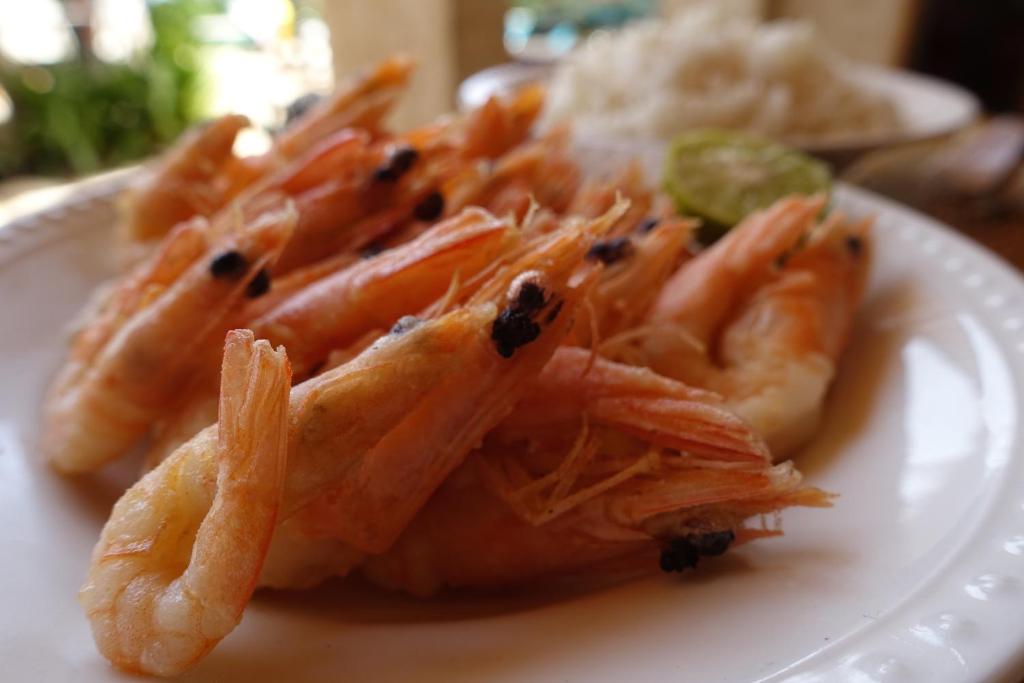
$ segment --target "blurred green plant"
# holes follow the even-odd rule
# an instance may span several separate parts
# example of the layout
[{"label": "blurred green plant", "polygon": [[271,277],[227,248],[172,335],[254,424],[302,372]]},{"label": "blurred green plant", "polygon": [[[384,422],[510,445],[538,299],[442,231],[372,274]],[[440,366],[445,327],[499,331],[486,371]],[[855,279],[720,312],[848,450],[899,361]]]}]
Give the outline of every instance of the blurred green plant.
[{"label": "blurred green plant", "polygon": [[656,4],[653,0],[513,0],[510,5],[528,10],[537,18],[539,28],[546,30],[559,23],[570,23],[581,29],[592,29],[618,26],[632,19],[649,15],[655,10]]},{"label": "blurred green plant", "polygon": [[0,62],[0,82],[13,104],[13,117],[0,131],[0,177],[23,173],[59,175],[88,173],[148,156],[174,139],[202,114],[202,76],[199,57],[199,41],[193,28],[195,16],[224,10],[219,0],[150,0],[148,6],[154,37],[151,49],[124,64],[104,63],[91,56],[86,46],[76,60],[48,65],[31,65]]},{"label": "blurred green plant", "polygon": [[655,0],[513,0],[505,16],[503,40],[507,51],[512,55],[521,58],[546,61],[555,60],[566,54],[591,33],[598,30],[614,30],[633,20],[649,16],[655,12],[656,6]]}]

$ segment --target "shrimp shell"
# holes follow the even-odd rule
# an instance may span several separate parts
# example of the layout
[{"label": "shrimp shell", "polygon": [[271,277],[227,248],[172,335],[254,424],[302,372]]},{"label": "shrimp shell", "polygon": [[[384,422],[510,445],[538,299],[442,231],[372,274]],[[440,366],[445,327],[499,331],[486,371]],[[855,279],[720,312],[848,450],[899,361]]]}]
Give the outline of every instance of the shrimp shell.
[{"label": "shrimp shell", "polygon": [[287,450],[287,400],[290,383],[288,361],[282,350],[274,352],[266,342],[255,342],[249,331],[232,331],[226,338],[219,425],[210,427],[126,492],[115,506],[93,553],[88,577],[79,594],[99,650],[117,667],[130,671],[168,676],[182,673],[197,662],[238,624],[256,584],[275,524],[282,491]]}]

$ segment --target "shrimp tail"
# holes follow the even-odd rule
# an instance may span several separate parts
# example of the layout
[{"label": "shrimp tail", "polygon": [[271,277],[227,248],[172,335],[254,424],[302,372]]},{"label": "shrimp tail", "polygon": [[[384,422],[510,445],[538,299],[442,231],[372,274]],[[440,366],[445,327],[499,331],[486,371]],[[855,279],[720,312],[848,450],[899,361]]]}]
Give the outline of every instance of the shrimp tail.
[{"label": "shrimp tail", "polygon": [[123,495],[116,505],[94,551],[89,574],[78,596],[90,621],[98,648],[113,664],[127,671],[174,676],[190,668],[237,625],[254,589],[275,526],[283,489],[287,450],[287,413],[291,370],[283,350],[274,351],[266,341],[256,342],[248,329],[229,332],[225,345],[219,425],[207,428]]}]

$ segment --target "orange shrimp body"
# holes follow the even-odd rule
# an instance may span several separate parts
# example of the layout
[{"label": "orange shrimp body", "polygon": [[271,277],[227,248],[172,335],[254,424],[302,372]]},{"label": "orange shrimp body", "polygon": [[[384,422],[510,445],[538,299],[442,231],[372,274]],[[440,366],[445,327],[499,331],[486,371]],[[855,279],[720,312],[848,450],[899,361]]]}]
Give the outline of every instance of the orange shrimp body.
[{"label": "orange shrimp body", "polygon": [[[228,312],[247,292],[256,293],[253,284],[284,248],[294,225],[294,211],[287,204],[253,222],[236,234],[229,234],[188,265],[173,284],[153,291],[150,296],[136,295],[137,307],[115,330],[102,330],[107,342],[93,352],[87,366],[77,360],[59,374],[44,406],[45,426],[41,452],[56,469],[66,472],[89,472],[124,454],[172,404],[207,347],[224,334]],[[152,282],[153,278],[131,280],[137,287]],[[157,261],[165,261],[166,251],[156,255]]]},{"label": "orange shrimp body", "polygon": [[512,225],[478,209],[468,210],[436,226],[418,239],[320,279],[251,323],[257,334],[287,346],[298,376],[305,376],[315,365],[324,361],[331,350],[344,347],[372,329],[389,327],[402,316],[417,312],[442,295],[456,275],[468,279],[518,244],[518,233]]},{"label": "orange shrimp body", "polygon": [[282,351],[273,351],[266,342],[255,342],[248,330],[229,333],[225,345],[219,424],[200,433],[192,442],[126,492],[113,509],[93,553],[89,574],[78,596],[89,619],[98,648],[115,665],[128,671],[175,676],[191,667],[236,626],[253,592],[276,522],[281,497],[287,449],[287,402],[290,380],[287,360]]},{"label": "orange shrimp body", "polygon": [[[592,278],[575,275],[589,244],[618,217],[614,212],[593,222],[572,221],[491,278],[460,308],[407,330],[404,324],[351,361],[294,389],[292,402],[301,401],[311,420],[336,427],[304,430],[298,438],[315,440],[298,452],[321,454],[326,460],[308,462],[311,479],[291,478],[286,496],[307,536],[338,539],[366,552],[381,552],[391,544],[423,502],[486,433],[509,412],[525,387],[524,381],[542,368],[572,325],[572,316]],[[359,443],[346,427],[349,423],[321,406],[321,383],[342,380],[353,383],[342,408],[362,415],[355,428],[401,419],[401,430],[373,448],[362,464],[339,475],[338,448],[354,449]],[[402,375],[401,386],[386,384],[391,368],[376,363],[385,348],[396,358],[397,368],[408,368],[415,376]],[[408,450],[420,451],[430,442],[444,448],[445,456],[437,458],[426,471]],[[416,461],[415,472],[403,470],[403,463]],[[411,363],[427,354],[431,362]],[[420,341],[421,336],[435,330],[435,336]],[[460,395],[458,402],[445,396]],[[411,403],[401,402],[404,394]]]},{"label": "orange shrimp body", "polygon": [[766,437],[777,459],[801,445],[814,431],[862,295],[870,263],[869,223],[850,224],[836,213],[819,226],[815,222],[821,201],[793,198],[751,216],[718,243],[682,267],[667,284],[649,317],[652,333],[644,339],[640,357],[659,372],[721,393],[733,408]]},{"label": "orange shrimp body", "polygon": [[[481,449],[451,476],[388,551],[363,558],[360,570],[377,584],[428,596],[444,586],[490,588],[581,572],[599,573],[625,561],[654,569],[661,563],[671,570],[680,545],[700,555],[721,553],[730,543],[776,532],[746,525],[748,519],[793,505],[829,505],[829,496],[804,485],[790,464],[770,466],[766,445],[749,426],[726,409],[720,397],[641,370],[599,359],[587,373],[587,351],[562,347],[529,386],[517,409],[487,438]],[[577,424],[578,437],[567,440],[566,422]],[[719,549],[700,546],[715,541]]]},{"label": "orange shrimp body", "polygon": [[238,115],[228,115],[215,120],[186,134],[160,161],[145,173],[126,194],[124,205],[123,236],[130,241],[144,242],[161,238],[177,224],[196,216],[210,216],[226,203],[229,190],[219,178],[233,158],[232,150],[237,134],[250,123],[246,117]]},{"label": "orange shrimp body", "polygon": [[[307,268],[277,281],[266,297],[252,300],[231,320],[234,326],[251,328],[257,336],[287,347],[296,379],[305,379],[321,368],[332,351],[345,348],[369,335],[379,336],[403,316],[417,313],[439,298],[458,278],[469,279],[519,246],[519,229],[478,209],[470,209],[439,224],[414,241],[361,261],[341,260]],[[199,429],[215,421],[217,385],[214,357],[193,373],[189,394],[159,423],[156,436],[147,452],[146,469],[152,468]]]}]

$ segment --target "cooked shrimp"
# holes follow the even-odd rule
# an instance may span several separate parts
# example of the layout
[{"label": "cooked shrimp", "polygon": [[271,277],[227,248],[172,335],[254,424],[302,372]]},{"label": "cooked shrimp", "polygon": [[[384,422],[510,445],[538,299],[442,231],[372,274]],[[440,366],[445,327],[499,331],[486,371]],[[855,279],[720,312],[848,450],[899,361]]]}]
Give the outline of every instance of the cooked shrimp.
[{"label": "cooked shrimp", "polygon": [[[523,390],[524,380],[540,370],[565,334],[582,293],[567,283],[573,269],[565,267],[582,255],[565,239],[546,272],[528,271],[519,279],[500,278],[509,296],[500,302],[482,299],[435,319],[401,325],[349,362],[296,386],[292,392],[292,432],[283,516],[287,521],[271,546],[268,572],[260,582],[277,586],[307,585],[320,579],[348,571],[364,553],[384,551],[447,476],[494,425],[510,411]],[[509,337],[513,319],[536,324],[537,339],[526,341],[531,335]]]},{"label": "cooked shrimp", "polygon": [[103,291],[103,298],[95,305],[90,305],[79,315],[68,358],[54,384],[58,391],[76,382],[115,333],[141,308],[173,284],[208,248],[206,237],[207,225],[205,219],[199,218],[178,225],[168,236],[150,258],[136,266],[127,276],[107,286]]},{"label": "cooked shrimp", "polygon": [[[518,125],[508,127],[506,119],[519,120],[518,99],[508,103],[496,103],[440,125],[434,125],[394,138],[376,140],[358,131],[345,130],[249,189],[239,200],[267,189],[278,190],[294,198],[299,216],[296,233],[275,267],[275,275],[287,273],[334,254],[357,250],[376,243],[393,233],[404,233],[404,238],[386,240],[391,247],[409,240],[464,207],[447,201],[451,179],[462,176],[488,154],[499,154],[520,142],[527,132]],[[480,136],[486,123],[497,127],[489,144],[482,147],[473,141],[471,133]]]},{"label": "cooked shrimp", "polygon": [[[182,444],[205,427],[216,422],[219,382],[217,369],[210,356],[210,362],[197,365],[187,389],[180,400],[155,423],[142,467],[142,474],[152,470]],[[244,302],[238,311],[229,316],[229,326],[243,327],[282,305],[284,301],[315,282],[347,268],[358,260],[357,255],[345,253],[293,272],[286,276],[274,280],[272,289],[263,296]],[[378,336],[385,331],[379,331]]]},{"label": "cooked shrimp", "polygon": [[[721,393],[733,409],[765,436],[776,458],[783,457],[804,442],[817,428],[826,393],[835,375],[837,360],[844,349],[864,287],[870,262],[869,223],[851,224],[835,213],[807,237],[808,243],[794,253],[764,249],[753,255],[754,245],[767,245],[780,233],[813,219],[818,203],[789,201],[752,218],[736,229],[735,242],[729,236],[706,253],[709,259],[701,264],[704,254],[687,264],[664,290],[651,318],[654,328],[683,326],[685,335],[651,333],[645,343],[646,358],[652,367],[666,374]],[[730,255],[736,244],[742,244],[746,254]],[[717,298],[709,296],[703,286],[717,292]],[[806,234],[810,225],[796,232]]]},{"label": "cooked shrimp", "polygon": [[380,134],[383,120],[407,85],[414,66],[411,60],[403,56],[394,56],[341,83],[333,94],[312,108],[277,135],[270,150],[264,155],[236,160],[225,172],[230,188],[229,196],[233,196],[259,179],[308,153],[322,142],[347,129],[358,129],[374,135]]},{"label": "cooked shrimp", "polygon": [[[375,330],[388,329],[403,316],[417,313],[443,294],[454,278],[473,276],[519,244],[518,230],[510,223],[499,220],[479,209],[470,209],[434,227],[417,240],[326,275],[315,267],[296,272],[284,289],[309,279],[308,286],[294,290],[267,311],[259,299],[245,306],[240,315],[230,317],[233,325],[251,327],[257,336],[287,347],[296,378],[307,378],[324,363],[333,350],[345,348]],[[196,369],[187,397],[161,421],[146,456],[145,468],[149,470],[195,433],[215,420],[217,387],[212,362]],[[247,316],[254,311],[259,313],[255,320]],[[267,298],[277,296],[273,290]]]},{"label": "cooked shrimp", "polygon": [[[637,473],[646,461],[633,454],[624,460],[622,474],[607,454],[600,466],[584,454],[595,442],[571,444],[584,414],[594,436],[600,429],[604,445],[615,448],[615,442],[635,443],[634,439],[736,466],[763,467],[769,458],[766,447],[744,422],[725,409],[719,396],[657,376],[649,370],[625,366],[600,359],[592,364],[588,350],[561,347],[540,374],[526,382],[524,395],[514,410],[486,439],[491,446],[509,444],[524,466],[549,473],[506,501],[521,514],[530,516],[533,524],[545,523],[596,490],[583,486],[589,492],[566,495],[570,487],[604,471],[605,480],[591,482],[602,490]],[[306,587],[331,576],[344,575],[363,559],[347,551],[321,528],[317,534],[293,522],[272,545],[270,568],[260,581],[276,587]],[[563,459],[560,455],[571,449],[575,454]],[[535,558],[538,568],[547,560]],[[473,476],[455,473],[454,478]],[[474,479],[474,486],[486,485]]]},{"label": "cooked shrimp", "polygon": [[[124,224],[128,239],[137,242],[161,238],[175,225],[194,216],[212,217],[227,206],[232,198],[248,189],[254,194],[274,188],[267,178],[308,154],[333,136],[345,137],[347,128],[367,137],[379,131],[381,121],[407,83],[413,64],[405,57],[393,57],[341,86],[333,96],[310,111],[277,136],[270,152],[259,157],[239,158],[231,154],[237,132],[250,124],[247,118],[237,115],[223,117],[186,135],[126,196]],[[317,159],[324,175],[332,164]],[[316,206],[322,206],[326,199],[322,198]]]},{"label": "cooked shrimp", "polygon": [[292,198],[297,212],[296,227],[291,242],[274,266],[274,275],[278,276],[332,256],[350,246],[356,248],[375,235],[358,236],[352,228],[362,219],[388,205],[392,189],[371,181],[374,171],[384,162],[385,148],[374,141],[365,131],[346,129],[322,141],[303,155],[287,162],[247,188],[211,219],[213,235],[220,235],[233,230],[238,221],[237,214],[248,215],[259,211],[259,205],[266,196],[280,194]]},{"label": "cooked shrimp", "polygon": [[[513,215],[518,220],[524,219],[531,205],[535,203],[557,213],[564,213],[575,197],[580,184],[580,169],[570,157],[567,135],[555,131],[540,139],[526,142],[502,155],[492,164],[477,164],[464,169],[462,173],[452,178],[445,187],[445,195],[453,208],[474,205],[484,207],[500,216]],[[599,216],[612,207],[612,201],[602,210],[589,215],[593,217]]]},{"label": "cooked shrimp", "polygon": [[[549,521],[537,525],[486,484],[489,474],[481,463],[482,455],[475,455],[449,478],[388,552],[365,557],[360,566],[361,573],[379,586],[427,597],[446,587],[496,588],[570,574],[594,574],[627,563],[634,569],[650,572],[660,566],[671,572],[694,567],[701,556],[721,555],[731,544],[780,533],[774,529],[749,526],[751,519],[792,506],[827,507],[830,498],[816,489],[800,486],[800,477],[788,463],[752,471],[694,467],[683,457],[656,449],[630,463],[618,464],[619,472],[629,477],[604,489],[584,491],[589,497]],[[585,470],[580,477],[585,486],[598,487],[613,476],[598,469],[599,479]],[[545,477],[540,471],[535,478],[517,482],[524,488]],[[591,462],[602,463],[603,455],[597,452]]]},{"label": "cooked shrimp", "polygon": [[[353,402],[365,386],[379,391],[389,369],[374,362],[375,372],[367,373],[366,363],[387,348],[404,349],[403,366],[427,355],[437,355],[422,371],[423,379],[404,378],[405,392],[397,385],[390,389],[391,397],[361,399],[350,408],[361,411],[355,430],[380,420],[402,419],[401,428],[376,446],[360,466],[340,472],[336,449],[360,443],[349,429],[311,432],[315,439],[338,444],[335,449],[308,449],[321,455],[309,462],[310,478],[290,479],[288,499],[303,499],[302,521],[309,535],[344,540],[363,552],[379,552],[386,549],[424,501],[490,428],[507,414],[524,389],[524,380],[539,371],[566,333],[579,300],[592,279],[576,272],[592,240],[605,231],[622,212],[618,209],[593,222],[572,222],[499,272],[462,307],[421,325],[400,325],[384,346],[373,346],[354,360],[320,377],[351,377],[360,388],[353,388]],[[456,337],[428,342],[416,338],[427,330],[441,327],[444,320],[470,326]],[[436,455],[428,467],[410,456],[408,449],[423,451],[429,444],[443,444],[444,456]],[[422,390],[431,392],[418,396],[414,404],[403,403],[402,394]],[[324,421],[330,413],[311,400],[307,410],[322,413]],[[325,473],[333,472],[328,488],[324,489]],[[507,298],[500,315],[494,304]],[[455,402],[450,394],[457,386],[460,399]],[[302,384],[293,393],[293,399],[304,392]],[[319,377],[306,383],[314,387]]]},{"label": "cooked shrimp", "polygon": [[708,340],[742,300],[774,274],[779,260],[794,250],[802,239],[806,238],[825,202],[824,198],[791,197],[781,200],[769,208],[752,214],[715,244],[679,269],[665,285],[650,316],[651,321],[680,321],[696,339]]},{"label": "cooked shrimp", "polygon": [[[801,485],[801,478],[789,463],[771,467],[763,441],[748,425],[725,409],[719,397],[643,371],[601,360],[583,375],[589,361],[585,350],[562,348],[528,389],[515,411],[439,490],[388,551],[362,559],[361,571],[377,584],[428,596],[446,585],[490,588],[568,573],[599,572],[611,561],[636,560],[651,569],[680,570],[695,565],[700,556],[720,554],[735,540],[742,541],[779,531],[747,526],[751,518],[794,505],[828,506],[829,496]],[[563,427],[566,420],[577,423],[577,439]]]},{"label": "cooked shrimp", "polygon": [[612,235],[627,234],[648,221],[663,217],[676,217],[676,213],[671,210],[666,211],[659,207],[646,182],[641,167],[635,161],[610,177],[590,180],[581,187],[566,212],[571,214],[589,217],[602,215],[622,197],[630,201],[630,208],[613,230]]},{"label": "cooked shrimp", "polygon": [[532,86],[521,89],[507,98],[492,97],[483,105],[466,118],[462,127],[463,133],[462,146],[469,157],[494,159],[521,142],[526,138],[539,114],[544,101],[544,90],[538,86]]},{"label": "cooked shrimp", "polygon": [[[590,281],[576,271],[590,242],[617,217],[613,215],[605,221],[572,224],[537,251],[497,274],[465,305],[436,319],[402,325],[349,362],[291,389],[287,465],[281,509],[282,531],[273,544],[266,582],[291,574],[287,565],[298,531],[308,540],[311,521],[328,527],[331,539],[303,556],[341,571],[365,552],[379,552],[389,546],[427,499],[486,433],[509,412],[523,392],[524,381],[543,367],[571,325],[572,315]],[[214,460],[207,454],[218,427],[210,427],[196,436],[142,482],[149,482],[181,461],[196,465],[189,473],[196,480],[210,479]],[[126,589],[115,583],[109,590]]]},{"label": "cooked shrimp", "polygon": [[418,239],[320,279],[251,323],[257,334],[287,347],[298,376],[305,377],[312,368],[324,361],[331,350],[346,346],[373,328],[388,328],[402,316],[416,313],[443,294],[454,277],[470,278],[518,245],[518,235],[514,226],[479,209],[469,209],[437,225]]},{"label": "cooked shrimp", "polygon": [[[628,233],[610,237],[596,243],[588,255],[588,259],[605,264],[603,273],[574,329],[574,341],[581,346],[598,345],[610,338],[611,344],[620,344],[623,337],[630,338],[644,331],[636,326],[644,320],[665,283],[689,254],[687,249],[696,223],[674,217],[659,220],[644,218]],[[616,229],[624,225],[621,219]]]},{"label": "cooked shrimp", "polygon": [[271,154],[287,159],[293,159],[304,153],[320,141],[341,130],[351,128],[368,130],[379,134],[382,120],[394,105],[398,97],[407,85],[415,67],[413,60],[403,55],[396,55],[388,58],[342,83],[331,96],[319,103],[281,132],[276,138]]},{"label": "cooked shrimp", "polygon": [[634,435],[656,445],[701,457],[727,461],[763,463],[769,459],[768,450],[745,422],[727,409],[725,402],[720,396],[658,375],[650,370],[601,359],[593,360],[586,349],[561,347],[541,372],[527,383],[524,397],[513,412],[494,431],[493,438],[505,442],[527,440],[538,434],[574,434],[583,413],[594,425],[602,425]]},{"label": "cooked shrimp", "polygon": [[238,115],[229,115],[217,119],[191,131],[137,181],[126,193],[123,226],[127,239],[135,241],[145,241],[161,238],[175,225],[194,216],[210,216],[225,203],[227,189],[217,177],[233,157],[232,150],[235,139],[239,131],[249,125],[248,118]]},{"label": "cooked shrimp", "polygon": [[278,256],[286,243],[294,226],[294,210],[287,204],[253,222],[207,249],[205,256],[194,260],[169,287],[144,300],[93,355],[86,367],[73,358],[71,362],[77,369],[61,372],[46,402],[42,452],[56,469],[69,473],[93,470],[125,453],[169,406],[188,379],[194,364],[202,359],[205,348],[224,334],[228,310],[244,296],[262,294],[267,284],[265,269]]},{"label": "cooked shrimp", "polygon": [[98,649],[115,665],[128,671],[173,676],[191,667],[238,625],[256,584],[275,525],[283,487],[287,450],[287,414],[290,379],[288,361],[282,350],[274,351],[265,341],[255,342],[249,331],[230,332],[225,343],[219,424],[206,430],[125,493],[116,504],[94,550],[88,577],[78,596],[91,623]]},{"label": "cooked shrimp", "polygon": [[245,301],[234,318],[240,322],[239,327],[243,327],[246,322],[255,320],[280,306],[288,299],[314,284],[349,268],[360,261],[360,255],[348,252],[344,252],[293,271],[283,276],[273,278],[273,288],[263,296]]},{"label": "cooked shrimp", "polygon": [[[383,241],[385,246],[393,246],[413,239],[429,228],[432,222],[455,214],[468,206],[476,205],[505,217],[507,208],[484,200],[481,196],[493,184],[519,181],[512,176],[528,174],[528,164],[513,162],[518,171],[502,170],[511,163],[504,156],[516,156],[514,148],[523,143],[537,111],[532,94],[523,93],[509,101],[494,98],[481,107],[461,117],[424,127],[401,136],[399,141],[411,146],[418,154],[414,173],[406,174],[405,192],[415,199],[406,211],[395,216],[393,228]],[[549,183],[543,186],[547,194],[554,195],[561,191],[557,189],[571,184],[578,170],[553,161],[548,165],[549,171],[557,165],[567,172],[563,174],[545,174]],[[529,194],[521,191],[516,193],[516,206],[529,204]],[[524,212],[515,212],[515,220],[521,220]],[[536,177],[534,187],[542,187],[540,178]]]}]

